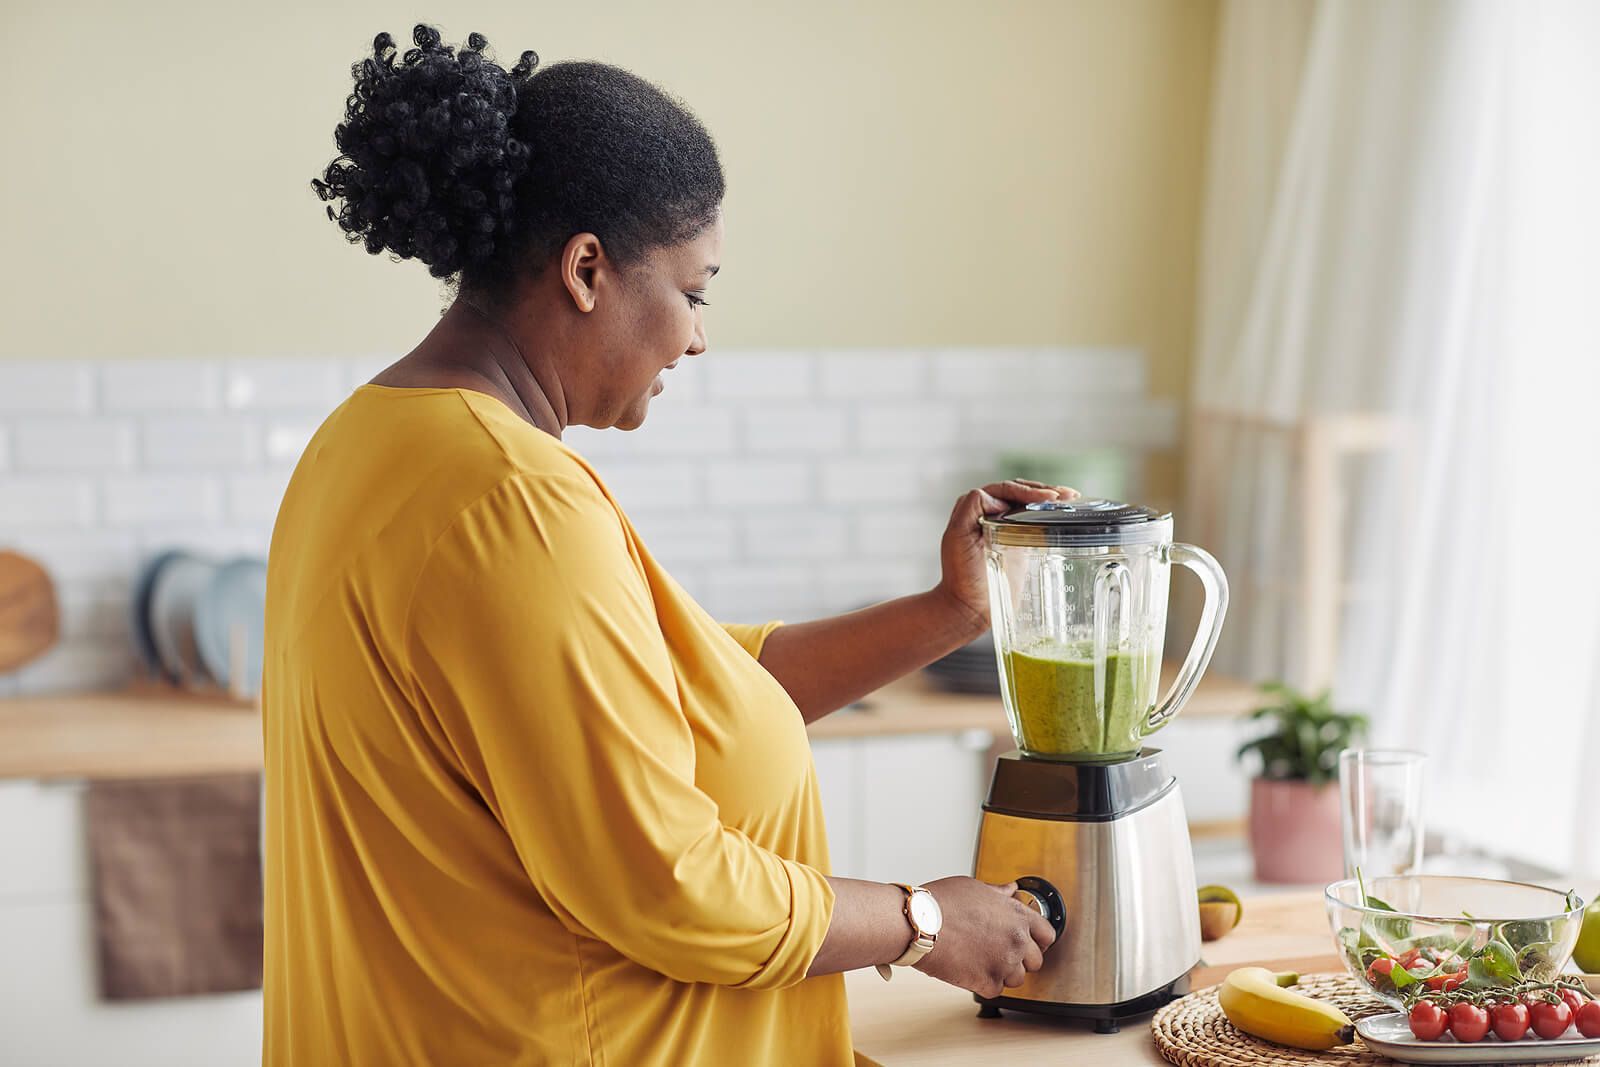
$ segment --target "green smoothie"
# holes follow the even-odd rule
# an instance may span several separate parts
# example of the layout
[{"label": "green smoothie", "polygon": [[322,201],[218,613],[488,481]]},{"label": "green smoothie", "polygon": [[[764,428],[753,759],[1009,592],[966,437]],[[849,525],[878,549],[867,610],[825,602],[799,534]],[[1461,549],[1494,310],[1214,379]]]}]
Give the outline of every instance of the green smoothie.
[{"label": "green smoothie", "polygon": [[1113,651],[1106,656],[1104,718],[1099,712],[1096,698],[1095,663],[1085,656],[1074,656],[1066,649],[1011,651],[1007,659],[1017,729],[1024,752],[1048,757],[1099,759],[1136,752],[1141,748],[1144,725],[1154,699],[1158,665],[1155,655]]}]

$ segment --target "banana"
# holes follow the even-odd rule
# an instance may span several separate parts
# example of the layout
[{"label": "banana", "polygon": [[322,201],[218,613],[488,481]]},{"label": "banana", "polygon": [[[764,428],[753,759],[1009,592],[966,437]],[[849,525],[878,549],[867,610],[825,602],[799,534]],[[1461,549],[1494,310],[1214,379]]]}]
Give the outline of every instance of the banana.
[{"label": "banana", "polygon": [[[1275,1043],[1308,1050],[1320,1051],[1353,1042],[1354,1028],[1348,1016],[1336,1007],[1280,986],[1279,976],[1261,967],[1247,967],[1231,972],[1219,990],[1220,1006],[1229,1022],[1242,1031]],[[1292,984],[1299,976],[1286,975],[1284,984]]]}]

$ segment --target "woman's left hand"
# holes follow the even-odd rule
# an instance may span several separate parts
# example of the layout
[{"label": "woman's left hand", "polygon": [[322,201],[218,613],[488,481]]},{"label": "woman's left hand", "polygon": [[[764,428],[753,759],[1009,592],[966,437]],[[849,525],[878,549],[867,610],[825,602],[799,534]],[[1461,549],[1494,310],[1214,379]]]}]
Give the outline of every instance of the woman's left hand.
[{"label": "woman's left hand", "polygon": [[1000,514],[1029,503],[1054,499],[1069,500],[1078,498],[1080,494],[1074,489],[1023,479],[1015,479],[968,491],[957,501],[941,542],[942,577],[937,590],[951,599],[957,608],[972,615],[974,627],[980,632],[989,625],[989,602],[984,554],[984,539],[979,520],[981,516]]}]

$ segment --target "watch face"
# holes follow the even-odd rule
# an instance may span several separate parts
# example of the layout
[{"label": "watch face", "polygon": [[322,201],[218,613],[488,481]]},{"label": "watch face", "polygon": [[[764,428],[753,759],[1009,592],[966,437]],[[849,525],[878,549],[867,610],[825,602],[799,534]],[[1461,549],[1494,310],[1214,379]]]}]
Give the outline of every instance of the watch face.
[{"label": "watch face", "polygon": [[938,904],[931,893],[923,890],[912,894],[909,901],[910,914],[915,924],[924,934],[935,935],[939,933],[942,925],[942,913]]}]

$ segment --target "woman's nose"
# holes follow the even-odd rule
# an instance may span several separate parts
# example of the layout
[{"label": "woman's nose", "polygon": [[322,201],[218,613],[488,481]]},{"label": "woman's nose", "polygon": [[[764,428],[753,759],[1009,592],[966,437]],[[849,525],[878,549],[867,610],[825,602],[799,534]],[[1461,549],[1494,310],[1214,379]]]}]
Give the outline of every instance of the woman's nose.
[{"label": "woman's nose", "polygon": [[707,349],[708,345],[703,321],[697,317],[694,334],[690,345],[686,350],[686,354],[692,356],[703,354]]}]

